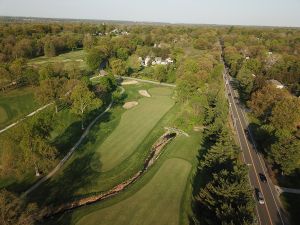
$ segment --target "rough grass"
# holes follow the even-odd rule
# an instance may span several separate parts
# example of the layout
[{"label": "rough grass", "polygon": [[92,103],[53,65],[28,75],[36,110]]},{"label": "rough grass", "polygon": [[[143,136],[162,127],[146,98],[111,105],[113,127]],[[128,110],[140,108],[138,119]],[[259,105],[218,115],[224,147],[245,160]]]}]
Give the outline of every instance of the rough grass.
[{"label": "rough grass", "polygon": [[119,164],[129,156],[130,156],[151,130],[164,114],[173,106],[174,102],[166,93],[171,94],[170,88],[154,88],[149,90],[153,97],[151,98],[143,98],[139,100],[139,105],[129,110],[124,113],[118,126],[114,131],[98,148],[91,164],[92,168],[97,171],[107,171],[113,168]]},{"label": "rough grass", "polygon": [[183,159],[169,159],[165,161],[159,170],[151,180],[144,187],[131,197],[112,206],[89,214],[81,219],[76,225],[99,225],[104,224],[106,225],[111,224],[118,225],[127,224],[146,225],[157,224],[155,225],[172,224],[177,225],[179,222],[180,202],[184,191],[189,173],[192,165]]},{"label": "rough grass", "polygon": [[30,113],[36,109],[37,105],[34,100],[33,89],[32,87],[28,87],[24,88],[21,88],[7,92],[1,93],[0,98],[0,129],[3,128],[19,119]]},{"label": "rough grass", "polygon": [[85,62],[86,52],[83,50],[75,50],[77,51],[72,51],[67,53],[61,54],[57,56],[53,57],[49,57],[43,56],[35,58],[31,60],[30,60],[29,64],[34,65],[42,65],[46,63],[62,63],[66,66],[70,65],[71,63],[75,63],[79,65],[79,68],[84,69],[88,68]]}]

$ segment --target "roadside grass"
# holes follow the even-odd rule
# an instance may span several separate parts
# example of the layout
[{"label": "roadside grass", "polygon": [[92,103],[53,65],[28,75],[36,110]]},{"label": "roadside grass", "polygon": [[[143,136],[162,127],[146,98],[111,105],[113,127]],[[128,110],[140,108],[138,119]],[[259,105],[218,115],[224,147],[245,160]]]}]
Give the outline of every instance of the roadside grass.
[{"label": "roadside grass", "polygon": [[86,53],[85,50],[76,50],[67,53],[61,54],[57,56],[53,57],[49,57],[43,56],[35,58],[29,61],[28,65],[42,65],[48,63],[63,63],[66,67],[72,63],[76,63],[78,64],[80,69],[85,69],[88,67],[87,66],[85,62]]},{"label": "roadside grass", "polygon": [[[38,201],[41,204],[59,204],[65,201],[79,197],[85,196],[97,192],[102,192],[107,190],[130,177],[137,171],[142,168],[144,160],[147,157],[152,145],[155,141],[164,131],[163,127],[172,115],[168,112],[164,117],[162,113],[161,118],[148,133],[132,153],[120,164],[108,172],[97,172],[90,167],[91,161],[95,153],[95,151],[114,131],[120,122],[122,115],[125,111],[120,105],[116,105],[99,120],[94,126],[87,137],[81,145],[58,173],[47,182],[42,185],[29,196],[32,200]],[[127,86],[125,91],[129,93],[129,96],[133,97],[128,90],[132,88],[137,88],[134,86]],[[145,88],[141,85],[140,87]],[[170,110],[171,112],[174,107]]]},{"label": "roadside grass", "polygon": [[[89,214],[80,219],[76,224],[79,225],[87,225],[116,224],[114,225],[123,224],[142,224],[146,225],[157,224],[155,225],[164,224],[172,224],[176,225],[179,224],[179,220],[180,204],[190,170],[191,166],[187,161],[180,159],[168,159],[163,163],[161,167],[151,180],[148,183],[132,196],[112,206]],[[123,215],[119,215],[121,211]]]},{"label": "roadside grass", "polygon": [[0,129],[5,127],[7,126],[35,110],[38,106],[36,102],[34,100],[34,88],[32,87],[24,87],[26,88],[21,88],[2,93],[1,92],[0,99]]},{"label": "roadside grass", "polygon": [[280,196],[281,201],[283,204],[285,209],[289,212],[291,225],[296,225],[300,224],[300,203],[300,195],[298,194],[286,193],[282,193]]}]

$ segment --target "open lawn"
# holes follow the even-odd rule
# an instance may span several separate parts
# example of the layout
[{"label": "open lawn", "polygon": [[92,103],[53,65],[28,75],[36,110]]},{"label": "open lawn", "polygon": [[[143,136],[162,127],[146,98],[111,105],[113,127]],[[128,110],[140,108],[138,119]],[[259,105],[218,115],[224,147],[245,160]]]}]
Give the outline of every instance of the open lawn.
[{"label": "open lawn", "polygon": [[152,96],[151,98],[143,98],[139,100],[139,105],[125,112],[122,116],[120,123],[111,135],[97,148],[91,164],[93,170],[105,172],[115,167],[132,154],[134,151],[147,135],[164,114],[173,106],[174,102],[170,97],[171,91],[170,89],[159,87],[161,88],[154,88],[149,90]]},{"label": "open lawn", "polygon": [[81,69],[83,69],[87,68],[85,61],[86,52],[83,50],[77,50],[62,54],[54,57],[49,57],[43,56],[35,58],[29,61],[29,64],[32,65],[42,65],[46,63],[62,63],[66,66],[67,66],[72,63],[74,63],[78,64]]},{"label": "open lawn", "polygon": [[80,219],[77,225],[99,225],[103,224],[107,225],[111,224],[118,225],[128,224],[145,225],[150,225],[154,224],[159,225],[172,224],[177,225],[179,222],[180,202],[184,192],[187,180],[191,167],[191,166],[187,161],[180,159],[169,159],[163,163],[163,164],[159,170],[151,180],[144,187],[131,197],[112,206],[92,213]]},{"label": "open lawn", "polygon": [[[91,193],[105,191],[120,183],[132,175],[142,167],[145,159],[148,155],[152,145],[156,140],[164,131],[163,127],[167,124],[170,119],[175,113],[172,112],[174,103],[169,96],[162,96],[162,99],[166,98],[167,104],[170,104],[167,109],[163,107],[161,112],[155,112],[160,114],[159,119],[156,115],[156,121],[153,121],[153,124],[147,128],[148,132],[143,134],[144,136],[139,140],[132,140],[140,143],[135,143],[135,150],[128,149],[129,153],[128,157],[110,170],[105,172],[96,170],[91,168],[92,163],[95,159],[95,152],[119,127],[124,116],[132,110],[126,110],[121,107],[122,103],[120,105],[116,105],[99,120],[94,126],[85,140],[63,167],[56,175],[40,187],[29,197],[43,204],[44,203],[58,204],[67,200]],[[127,96],[125,101],[134,99],[140,101],[144,101],[143,97],[139,95],[138,90],[151,88],[154,92],[160,89],[164,95],[168,92],[164,89],[169,89],[169,95],[173,89],[164,88],[152,89],[154,85],[144,84],[139,84],[125,87]],[[159,95],[154,98],[147,98],[149,104],[157,107]],[[136,126],[132,117],[125,116],[133,122],[127,124],[129,130],[131,126]],[[145,118],[151,113],[153,113],[153,109],[149,108],[149,113],[142,110],[145,114]],[[138,125],[143,126],[144,121],[140,120]],[[122,137],[126,137],[121,132]],[[121,150],[123,148],[116,146]],[[129,132],[127,135],[131,135]]]},{"label": "open lawn", "polygon": [[[166,148],[161,156],[155,164],[148,170],[144,176],[122,193],[110,199],[84,207],[56,218],[52,221],[48,221],[50,225],[57,224],[69,225],[88,224],[105,224],[109,225],[126,224],[189,224],[189,220],[192,215],[191,207],[192,195],[192,183],[194,174],[196,170],[198,150],[201,140],[201,133],[195,132],[191,132],[190,137],[182,136],[177,136]],[[176,110],[170,113],[175,114]]]},{"label": "open lawn", "polygon": [[10,124],[21,118],[35,110],[37,107],[37,105],[34,100],[34,95],[33,93],[34,91],[32,87],[27,87],[25,88],[21,88],[2,93],[1,92],[0,99],[0,129],[5,127]]}]

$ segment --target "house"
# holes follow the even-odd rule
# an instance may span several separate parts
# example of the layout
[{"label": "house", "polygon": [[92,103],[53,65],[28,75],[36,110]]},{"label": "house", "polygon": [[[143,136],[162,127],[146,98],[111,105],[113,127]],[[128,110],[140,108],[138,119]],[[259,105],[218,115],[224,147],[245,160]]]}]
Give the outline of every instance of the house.
[{"label": "house", "polygon": [[251,58],[248,56],[244,59],[249,60]]},{"label": "house", "polygon": [[273,79],[269,80],[267,82],[273,85],[277,88],[279,89],[283,89],[284,87],[284,85],[278,81]]}]

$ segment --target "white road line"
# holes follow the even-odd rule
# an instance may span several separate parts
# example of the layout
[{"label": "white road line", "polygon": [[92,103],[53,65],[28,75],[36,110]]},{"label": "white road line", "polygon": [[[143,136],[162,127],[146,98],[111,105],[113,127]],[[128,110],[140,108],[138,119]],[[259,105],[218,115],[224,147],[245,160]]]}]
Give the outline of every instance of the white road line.
[{"label": "white road line", "polygon": [[[255,176],[258,182],[258,184],[262,192],[263,192],[263,190],[260,183],[257,173],[255,166],[254,161],[252,157],[248,143],[245,135],[244,132],[242,132],[245,139],[247,148],[250,155],[251,160],[253,165],[254,173],[255,171]],[[231,97],[233,101],[233,104],[236,110],[238,119],[241,126],[241,128],[243,128],[238,112],[234,99],[234,95],[232,95],[232,91],[229,85],[230,94],[231,92]],[[267,202],[265,199],[265,207],[267,211],[267,213],[269,217],[271,224],[273,224],[270,214],[270,213],[267,206]]]}]

